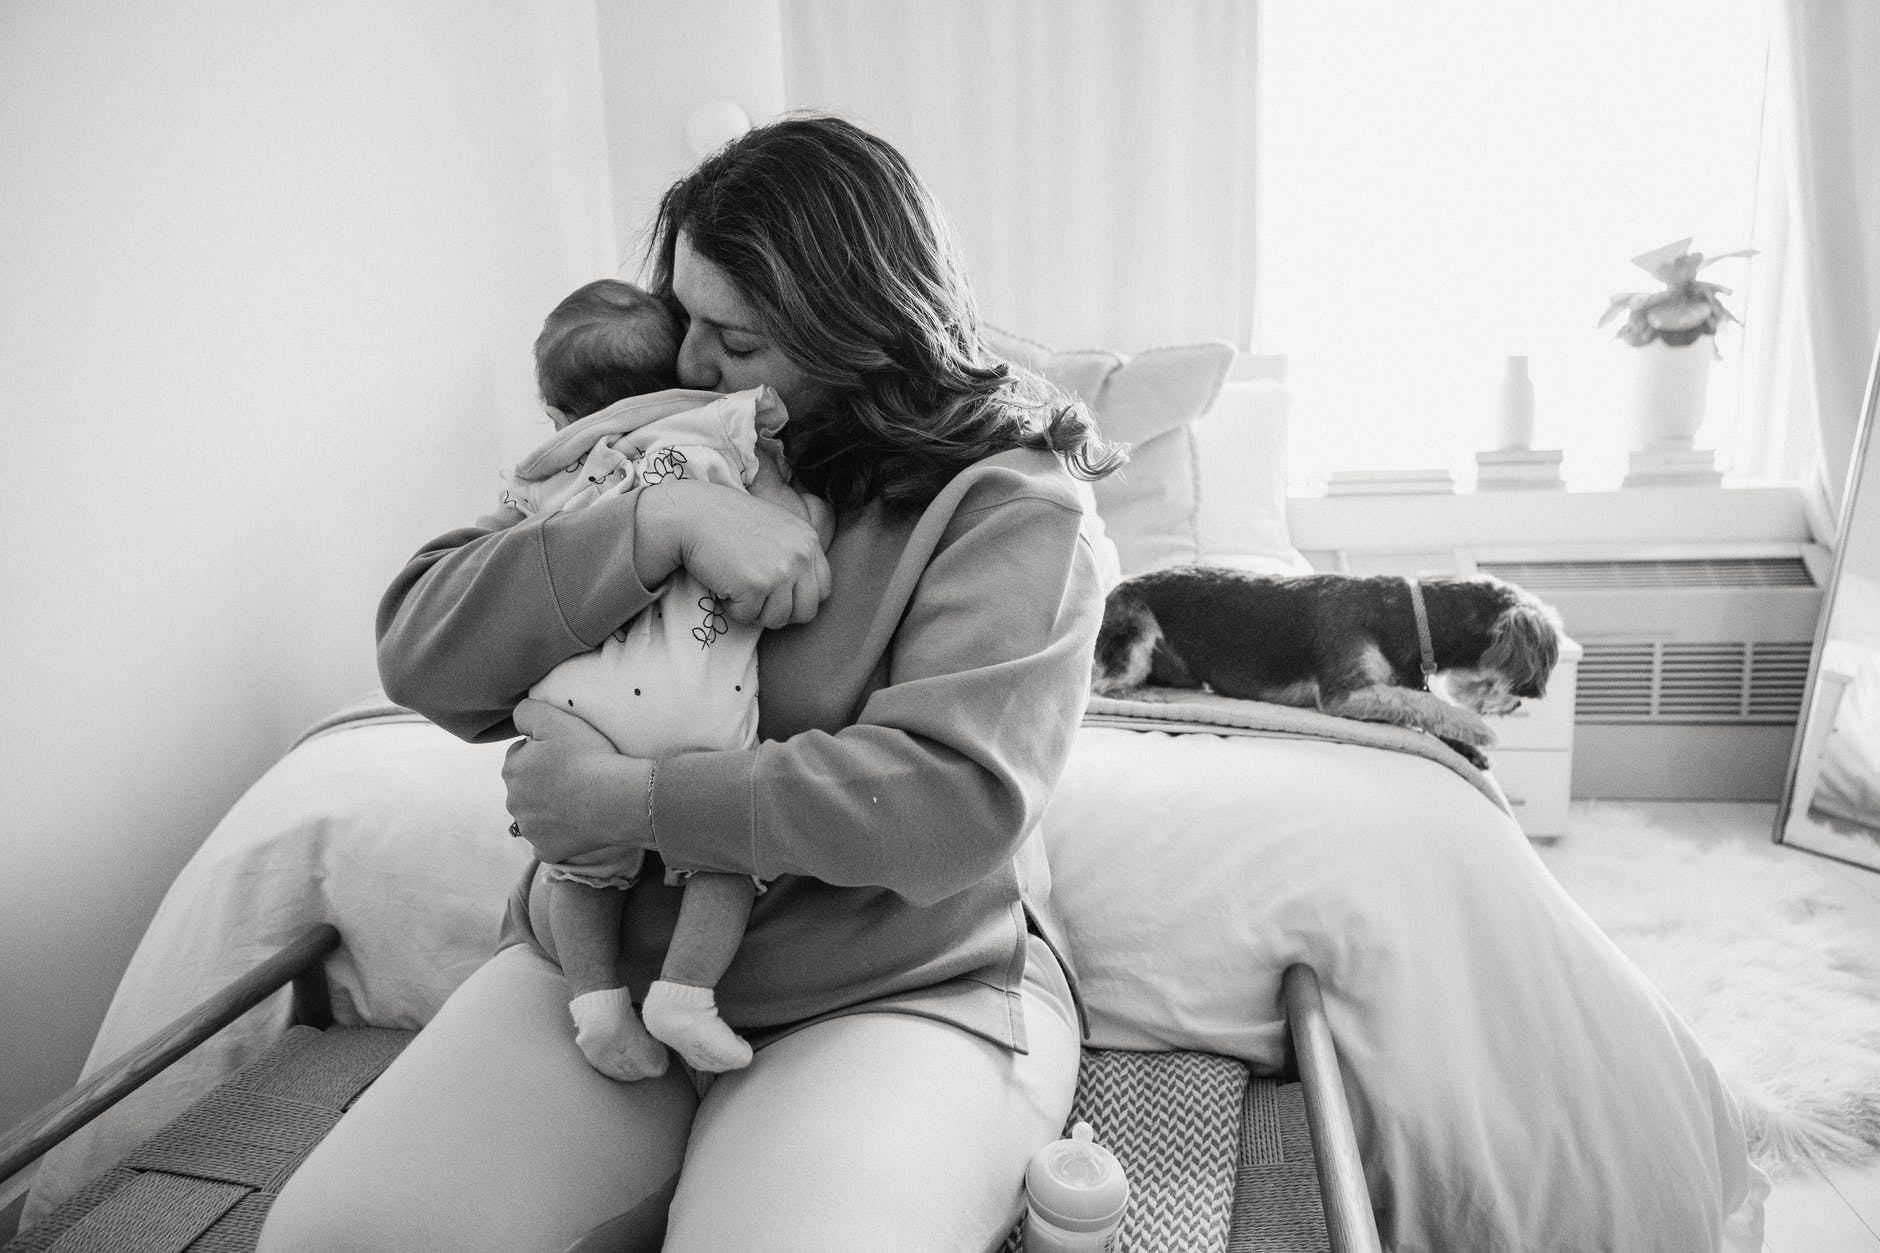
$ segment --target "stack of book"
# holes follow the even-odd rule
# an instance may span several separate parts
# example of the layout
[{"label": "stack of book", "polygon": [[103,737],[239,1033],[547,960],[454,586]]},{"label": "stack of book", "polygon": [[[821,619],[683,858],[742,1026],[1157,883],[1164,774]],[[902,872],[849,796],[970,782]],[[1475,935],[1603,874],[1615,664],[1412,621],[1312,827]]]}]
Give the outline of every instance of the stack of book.
[{"label": "stack of book", "polygon": [[1714,450],[1670,446],[1631,451],[1628,458],[1628,471],[1623,480],[1623,487],[1662,486],[1713,486],[1721,483],[1722,471],[1716,467]]},{"label": "stack of book", "polygon": [[1353,471],[1349,470],[1333,471],[1327,482],[1327,495],[1406,494],[1451,493],[1455,490],[1453,473],[1446,468]]},{"label": "stack of book", "polygon": [[1476,452],[1477,490],[1560,488],[1564,486],[1561,470],[1562,449],[1515,449]]}]

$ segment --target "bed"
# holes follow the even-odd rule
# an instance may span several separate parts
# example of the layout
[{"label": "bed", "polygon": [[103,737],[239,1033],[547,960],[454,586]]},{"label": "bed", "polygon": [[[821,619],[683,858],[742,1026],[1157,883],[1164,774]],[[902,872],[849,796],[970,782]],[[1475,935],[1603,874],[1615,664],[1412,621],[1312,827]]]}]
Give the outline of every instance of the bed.
[{"label": "bed", "polygon": [[[1056,902],[1089,1014],[1091,1049],[1220,1054],[1270,1076],[1292,1066],[1281,978],[1301,962],[1318,971],[1371,1204],[1388,1247],[1417,1249],[1759,1249],[1761,1181],[1747,1162],[1737,1110],[1687,1028],[1543,870],[1491,779],[1421,733],[1186,693],[1146,693],[1147,700],[1094,700],[1044,824]],[[527,849],[507,837],[499,768],[504,745],[466,745],[412,714],[368,696],[315,726],[237,803],[178,876],[139,945],[95,1042],[88,1069],[97,1069],[316,922],[334,923],[346,941],[323,965],[336,1023],[417,1029],[485,956]],[[1138,446],[1127,480],[1097,484],[1096,507],[1122,573],[1197,558],[1258,569],[1303,569],[1284,530],[1284,390],[1267,363],[1248,363],[1223,344],[1182,345],[1135,355],[1056,351],[1009,337],[1001,349],[1090,400],[1110,433]],[[292,997],[266,1000],[44,1158],[26,1215],[30,1223],[289,1030]]]}]

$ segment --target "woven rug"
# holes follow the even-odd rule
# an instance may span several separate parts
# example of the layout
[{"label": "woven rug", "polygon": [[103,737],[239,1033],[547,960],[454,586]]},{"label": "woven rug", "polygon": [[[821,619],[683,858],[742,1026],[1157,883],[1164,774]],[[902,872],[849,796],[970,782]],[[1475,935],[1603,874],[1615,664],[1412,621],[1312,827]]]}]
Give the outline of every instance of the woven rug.
[{"label": "woven rug", "polygon": [[[1251,1077],[1241,1062],[1194,1052],[1154,1053],[1085,1049],[1066,1130],[1079,1121],[1091,1123],[1096,1139],[1114,1152],[1130,1183],[1130,1200],[1112,1245],[1118,1253],[1325,1253],[1330,1246],[1300,1085]],[[1007,1237],[1000,1253],[1028,1253],[1021,1222]]]},{"label": "woven rug", "polygon": [[1571,833],[1540,855],[1568,891],[1655,985],[1692,1028],[1741,1106],[1754,1159],[1773,1172],[1787,1171],[1805,1160],[1826,1164],[1869,1161],[1880,1148],[1880,945],[1872,927],[1853,915],[1820,860],[1797,850],[1724,838],[1705,842],[1666,831],[1639,809],[1612,803],[1575,805]]}]

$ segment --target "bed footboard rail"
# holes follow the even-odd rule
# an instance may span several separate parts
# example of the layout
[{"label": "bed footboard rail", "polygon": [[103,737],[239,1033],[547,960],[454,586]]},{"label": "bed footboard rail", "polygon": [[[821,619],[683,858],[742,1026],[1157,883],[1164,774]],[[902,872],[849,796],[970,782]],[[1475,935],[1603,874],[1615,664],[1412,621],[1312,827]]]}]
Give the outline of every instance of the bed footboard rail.
[{"label": "bed footboard rail", "polygon": [[1381,1243],[1371,1205],[1332,1034],[1316,974],[1310,966],[1302,963],[1289,966],[1282,975],[1282,993],[1302,1089],[1332,1253],[1381,1253]]},{"label": "bed footboard rail", "polygon": [[[0,1142],[0,1182],[9,1179],[206,1039],[289,983],[294,985],[297,1017],[308,1025],[324,1027],[330,1023],[321,962],[341,944],[335,927],[321,923],[304,931],[291,942],[111,1064],[23,1122]],[[1333,1039],[1316,973],[1307,964],[1294,964],[1283,973],[1282,992],[1302,1090],[1329,1242],[1333,1253],[1382,1253]]]},{"label": "bed footboard rail", "polygon": [[340,945],[340,932],[324,922],[306,929],[280,950],[222,988],[102,1070],[29,1117],[0,1141],[0,1183],[16,1174],[201,1043],[287,984],[294,984],[297,1016],[309,1025],[326,1026],[331,1020],[321,962]]}]

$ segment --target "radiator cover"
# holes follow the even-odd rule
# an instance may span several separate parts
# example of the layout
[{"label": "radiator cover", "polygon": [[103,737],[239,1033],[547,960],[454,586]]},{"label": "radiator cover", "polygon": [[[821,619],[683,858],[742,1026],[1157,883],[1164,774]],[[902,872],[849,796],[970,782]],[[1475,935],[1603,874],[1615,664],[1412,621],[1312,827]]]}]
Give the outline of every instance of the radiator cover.
[{"label": "radiator cover", "polygon": [[1586,798],[1775,801],[1781,793],[1811,655],[1826,555],[1813,545],[1774,550],[1592,555],[1478,554],[1475,568],[1519,584],[1559,609],[1569,634],[1583,645],[1574,712],[1572,795]]}]

